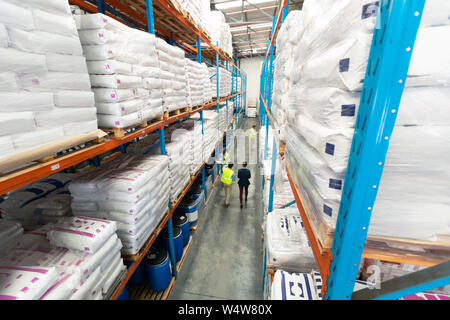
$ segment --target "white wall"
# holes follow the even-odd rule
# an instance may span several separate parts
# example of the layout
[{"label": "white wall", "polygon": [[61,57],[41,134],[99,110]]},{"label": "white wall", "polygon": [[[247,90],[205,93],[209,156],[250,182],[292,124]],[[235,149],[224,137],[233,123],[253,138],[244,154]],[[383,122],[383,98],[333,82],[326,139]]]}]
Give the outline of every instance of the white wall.
[{"label": "white wall", "polygon": [[240,63],[240,67],[247,75],[247,106],[257,106],[259,101],[260,81],[260,74],[261,66],[263,59],[262,55],[258,57],[241,59]]}]

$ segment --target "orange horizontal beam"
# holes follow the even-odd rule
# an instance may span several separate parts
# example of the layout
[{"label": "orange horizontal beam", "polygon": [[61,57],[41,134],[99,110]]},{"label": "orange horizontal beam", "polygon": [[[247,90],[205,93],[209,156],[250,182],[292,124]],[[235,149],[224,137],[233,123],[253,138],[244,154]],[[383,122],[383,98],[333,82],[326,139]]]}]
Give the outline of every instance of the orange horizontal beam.
[{"label": "orange horizontal beam", "polygon": [[100,143],[71,153],[66,155],[63,155],[53,160],[24,169],[17,170],[0,178],[0,196],[14,190],[32,183],[68,168],[72,167],[97,155],[105,153],[105,143]]},{"label": "orange horizontal beam", "polygon": [[288,166],[286,166],[287,173],[289,182],[291,186],[297,205],[301,217],[303,222],[308,239],[312,249],[315,260],[320,272],[322,279],[322,296],[324,296],[326,291],[326,287],[328,278],[330,274],[330,268],[332,260],[332,252],[321,252],[319,244],[319,241],[316,237],[311,225],[307,214],[303,206],[299,191],[293,180],[290,170]]}]

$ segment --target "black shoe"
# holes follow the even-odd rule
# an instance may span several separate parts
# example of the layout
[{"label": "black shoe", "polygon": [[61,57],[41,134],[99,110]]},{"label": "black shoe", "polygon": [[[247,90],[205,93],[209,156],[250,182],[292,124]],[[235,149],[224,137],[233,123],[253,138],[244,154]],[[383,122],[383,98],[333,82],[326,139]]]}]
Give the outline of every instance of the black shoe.
[{"label": "black shoe", "polygon": [[245,200],[245,203],[247,203],[247,197]]},{"label": "black shoe", "polygon": [[243,205],[241,203],[240,208],[243,209]]}]

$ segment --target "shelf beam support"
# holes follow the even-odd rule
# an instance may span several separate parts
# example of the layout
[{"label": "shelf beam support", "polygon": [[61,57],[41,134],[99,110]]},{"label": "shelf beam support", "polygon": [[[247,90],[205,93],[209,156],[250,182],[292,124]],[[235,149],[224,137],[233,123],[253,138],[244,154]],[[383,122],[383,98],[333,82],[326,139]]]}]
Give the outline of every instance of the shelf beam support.
[{"label": "shelf beam support", "polygon": [[407,75],[411,57],[424,6],[425,0],[383,0],[379,2],[378,14],[377,8],[373,8],[373,14],[377,13],[377,17],[368,64],[361,97],[349,159],[332,247],[333,259],[327,284],[327,289],[324,299],[331,300],[348,300],[352,295],[361,258],[366,241],[370,220],[381,178],[390,140],[395,123]]}]

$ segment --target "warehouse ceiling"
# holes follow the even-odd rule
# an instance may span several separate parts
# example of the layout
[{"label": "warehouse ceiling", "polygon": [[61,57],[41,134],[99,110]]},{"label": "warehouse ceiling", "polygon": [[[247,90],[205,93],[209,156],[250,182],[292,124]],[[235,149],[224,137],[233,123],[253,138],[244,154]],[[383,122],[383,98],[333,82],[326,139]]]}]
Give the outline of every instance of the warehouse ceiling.
[{"label": "warehouse ceiling", "polygon": [[[211,10],[221,10],[226,18],[227,23],[230,25],[233,38],[234,57],[241,58],[259,56],[264,55],[267,45],[267,41],[270,37],[272,25],[272,17],[277,15],[281,0],[274,0],[270,1],[266,0],[211,0]],[[291,0],[289,3],[289,10],[300,10],[304,0]]]}]

